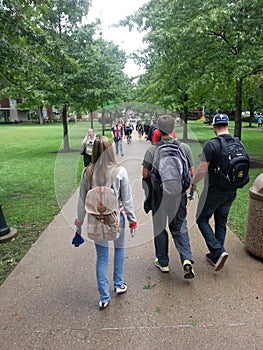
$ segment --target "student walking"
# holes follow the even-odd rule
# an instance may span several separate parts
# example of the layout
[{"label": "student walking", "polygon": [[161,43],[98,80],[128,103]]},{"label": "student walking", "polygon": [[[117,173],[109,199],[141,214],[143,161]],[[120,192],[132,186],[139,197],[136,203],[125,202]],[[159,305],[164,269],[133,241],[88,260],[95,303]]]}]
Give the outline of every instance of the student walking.
[{"label": "student walking", "polygon": [[123,150],[123,136],[124,132],[123,127],[119,121],[116,121],[115,125],[111,128],[112,135],[115,145],[115,152],[117,156],[119,153],[123,156],[124,155]]},{"label": "student walking", "polygon": [[[144,156],[142,173],[143,181],[142,181],[146,196],[145,206],[144,207],[146,212],[152,211],[155,252],[156,256],[155,261],[155,266],[159,268],[161,272],[169,272],[168,239],[168,233],[166,229],[167,223],[180,257],[184,272],[184,278],[194,278],[195,274],[192,265],[194,262],[192,258],[186,219],[186,210],[187,198],[185,190],[182,191],[181,183],[175,194],[167,194],[159,188],[155,189],[152,184],[151,178],[153,165],[155,157],[155,153],[160,145],[172,145],[174,144],[182,150],[184,157],[185,167],[188,169],[187,159],[185,157],[186,153],[192,174],[194,170],[194,159],[190,147],[183,143],[178,144],[173,138],[172,134],[174,129],[174,120],[172,116],[168,115],[161,115],[158,120],[158,127],[161,132],[162,138],[161,142],[156,144],[152,144],[147,150]],[[162,168],[166,167],[164,162]]]},{"label": "student walking", "polygon": [[[204,178],[204,187],[198,203],[196,218],[198,226],[204,238],[209,251],[206,255],[206,259],[215,267],[215,272],[222,269],[229,255],[225,250],[224,244],[225,242],[227,218],[232,204],[236,197],[236,187],[230,188],[230,177],[223,186],[220,186],[220,179],[218,176],[221,170],[220,169],[223,165],[219,166],[221,158],[225,164],[229,158],[227,153],[225,158],[225,152],[221,145],[224,140],[230,144],[236,141],[229,134],[228,126],[229,122],[229,117],[225,114],[216,114],[212,120],[213,130],[217,137],[207,141],[200,156],[200,163],[193,180],[190,190],[194,193],[197,183]],[[215,224],[214,232],[209,222],[213,215]],[[242,170],[239,175],[242,176],[248,172]],[[243,181],[242,186],[248,182],[248,178]]]},{"label": "student walking", "polygon": [[93,143],[96,137],[96,136],[93,129],[89,129],[87,134],[84,138],[82,142],[82,146],[81,155],[83,155],[84,167],[88,166],[90,164],[91,160],[92,151]]},{"label": "student walking", "polygon": [[[125,168],[117,165],[114,154],[111,142],[106,136],[101,136],[96,138],[93,145],[92,160],[91,164],[83,170],[80,186],[77,208],[77,217],[74,223],[77,227],[77,231],[81,233],[81,229],[86,213],[85,206],[85,202],[87,194],[94,185],[99,186],[103,186],[108,183],[113,178],[112,187],[115,193],[116,201],[120,214],[120,236],[114,242],[114,262],[113,285],[113,289],[115,293],[120,294],[127,292],[127,286],[123,281],[124,256],[125,246],[125,213],[128,220],[132,237],[135,233],[135,230],[137,226],[131,190],[127,173]],[[98,289],[100,297],[99,306],[100,310],[104,309],[109,305],[110,299],[108,271],[109,257],[109,244],[108,240],[94,240],[97,255],[96,266],[96,273]]]}]

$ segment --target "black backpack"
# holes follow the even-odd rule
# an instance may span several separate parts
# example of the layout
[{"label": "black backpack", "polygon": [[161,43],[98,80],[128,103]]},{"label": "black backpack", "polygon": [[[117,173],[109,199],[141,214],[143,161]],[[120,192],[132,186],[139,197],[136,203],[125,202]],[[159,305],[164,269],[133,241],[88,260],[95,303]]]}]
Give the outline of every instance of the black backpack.
[{"label": "black backpack", "polygon": [[188,165],[188,162],[184,152],[177,142],[175,141],[172,143],[165,143],[162,141],[157,143],[157,148],[155,152],[151,170],[150,175],[152,186],[155,191],[164,193],[168,195],[177,195],[185,192],[189,188],[191,181],[191,177]]},{"label": "black backpack", "polygon": [[238,137],[229,137],[225,138],[220,136],[215,138],[220,141],[221,150],[220,155],[218,159],[218,164],[214,170],[216,178],[216,186],[224,190],[232,190],[244,187],[249,181],[249,176],[250,162],[249,157],[242,143]]}]

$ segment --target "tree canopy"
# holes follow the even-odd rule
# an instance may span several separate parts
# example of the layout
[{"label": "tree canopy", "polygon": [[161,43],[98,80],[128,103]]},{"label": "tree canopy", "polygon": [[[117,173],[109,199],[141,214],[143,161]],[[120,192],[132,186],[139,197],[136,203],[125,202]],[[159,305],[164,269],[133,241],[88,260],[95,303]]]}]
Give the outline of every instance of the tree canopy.
[{"label": "tree canopy", "polygon": [[[243,91],[245,86],[246,94],[256,96],[255,91],[262,88],[262,72],[263,56],[262,43],[263,26],[262,22],[263,14],[263,0],[239,0],[232,2],[225,0],[221,1],[177,0],[173,1],[165,0],[151,0],[140,9],[132,16],[121,22],[122,25],[136,26],[146,33],[145,38],[148,46],[136,59],[146,65],[146,74],[139,82],[138,91],[143,92],[141,98],[158,101],[158,103],[171,109],[180,109],[186,113],[188,107],[192,108],[205,105],[215,110],[235,110],[235,136],[241,137],[241,118]],[[255,82],[252,88],[251,81]],[[245,97],[243,101],[249,101]]]},{"label": "tree canopy", "polygon": [[90,0],[74,0],[18,1],[0,1],[0,30],[2,42],[2,49],[0,55],[0,97],[22,97],[25,104],[33,106],[52,105],[63,107],[62,117],[64,129],[64,148],[69,148],[67,137],[67,113],[69,105],[79,112],[85,112],[94,111],[102,106],[106,101],[122,99],[130,81],[123,71],[127,55],[111,42],[104,41],[100,34],[100,21],[94,19],[93,23],[87,24],[83,20],[88,12],[90,4]]},{"label": "tree canopy", "polygon": [[[133,55],[134,59],[145,66],[146,73],[141,76],[137,84],[132,87],[130,79],[122,72],[126,61],[126,54],[114,44],[103,39],[100,33],[100,19],[88,24],[82,20],[90,8],[91,0],[46,0],[42,1],[24,0],[1,0],[0,5],[0,29],[2,48],[0,55],[0,96],[22,97],[28,104],[39,106],[46,104],[63,106],[65,114],[69,105],[79,112],[94,111],[110,101],[120,102],[131,99],[131,90],[138,101],[157,105],[168,110],[181,112],[187,125],[188,110],[203,106],[214,111],[235,111],[235,136],[241,137],[241,110],[262,107],[262,66],[263,62],[262,37],[263,0],[238,0],[234,2],[213,0],[206,1],[196,0],[150,0],[134,14],[121,21],[119,25],[126,25],[131,28],[136,27],[145,34],[146,49]],[[187,126],[184,131],[184,138],[187,138]]]}]

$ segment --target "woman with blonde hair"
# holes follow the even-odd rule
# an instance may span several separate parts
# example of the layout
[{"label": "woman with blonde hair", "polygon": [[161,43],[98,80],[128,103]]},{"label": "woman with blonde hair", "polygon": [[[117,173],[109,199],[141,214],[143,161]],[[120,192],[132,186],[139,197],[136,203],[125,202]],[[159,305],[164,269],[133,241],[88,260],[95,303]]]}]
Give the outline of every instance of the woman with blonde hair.
[{"label": "woman with blonde hair", "polygon": [[[86,213],[85,208],[85,201],[87,193],[93,186],[95,181],[97,186],[104,186],[111,177],[113,173],[117,174],[112,184],[112,187],[116,196],[116,200],[119,204],[120,216],[120,235],[118,239],[114,240],[114,261],[113,286],[114,290],[117,294],[121,294],[127,292],[127,286],[122,279],[124,264],[125,236],[125,222],[124,211],[128,220],[132,237],[135,233],[135,230],[137,226],[132,195],[127,172],[125,168],[117,165],[111,141],[105,136],[100,136],[95,139],[93,146],[91,164],[83,170],[80,186],[77,210],[77,217],[75,223],[77,230],[81,230]],[[100,296],[99,307],[101,311],[109,305],[110,298],[108,272],[109,254],[109,250],[108,241],[104,240],[100,241],[94,241],[97,255],[96,266],[96,273],[98,289]]]},{"label": "woman with blonde hair", "polygon": [[92,156],[92,150],[94,141],[96,137],[96,136],[93,129],[89,129],[87,134],[84,138],[82,142],[81,156],[82,154],[83,156],[84,165],[85,167],[88,166],[90,164]]}]

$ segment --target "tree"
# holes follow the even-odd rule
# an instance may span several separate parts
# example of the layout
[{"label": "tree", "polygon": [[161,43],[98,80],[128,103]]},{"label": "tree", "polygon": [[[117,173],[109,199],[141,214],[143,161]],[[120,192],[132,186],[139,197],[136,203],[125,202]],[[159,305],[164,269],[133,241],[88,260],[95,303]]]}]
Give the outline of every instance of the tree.
[{"label": "tree", "polygon": [[50,61],[54,60],[54,43],[50,41],[48,37],[43,30],[38,20],[41,15],[43,9],[46,6],[45,1],[36,3],[35,1],[10,0],[1,2],[0,11],[0,29],[1,41],[0,64],[0,93],[2,97],[9,96],[14,97],[26,95],[31,95],[36,97],[37,86],[45,83],[45,77],[41,70],[48,66]]},{"label": "tree", "polygon": [[[82,18],[87,12],[91,1],[83,0],[51,0],[39,2],[29,1],[9,1],[0,8],[0,16],[3,20],[0,25],[6,56],[2,54],[4,64],[0,65],[1,69],[0,76],[0,86],[2,95],[26,96],[25,103],[31,106],[37,106],[40,113],[44,104],[62,106],[62,114],[64,150],[69,150],[67,117],[70,104],[77,110],[94,111],[104,103],[112,99],[116,100],[124,98],[124,92],[129,84],[129,78],[122,72],[126,59],[125,53],[119,50],[113,43],[104,41],[101,37],[95,39],[99,22],[83,25]],[[8,26],[11,14],[14,18],[14,26]]]},{"label": "tree", "polygon": [[156,98],[165,102],[165,96],[174,96],[174,100],[181,96],[181,106],[188,107],[192,104],[203,105],[202,103],[217,104],[217,110],[232,105],[236,108],[235,125],[235,136],[241,137],[241,123],[242,87],[246,79],[257,74],[262,74],[262,0],[228,2],[230,1],[206,1],[178,0],[171,2],[167,0],[151,0],[134,15],[121,23],[128,26],[138,25],[139,29],[146,32],[145,40],[148,44],[148,49],[142,52],[144,62],[146,62],[146,74],[149,74],[149,81],[154,85],[154,90],[159,92],[159,99],[156,93]]}]

